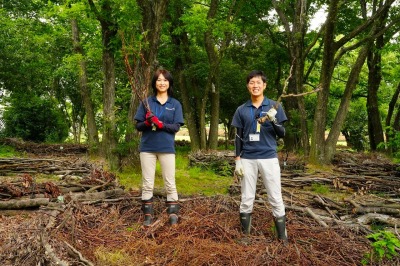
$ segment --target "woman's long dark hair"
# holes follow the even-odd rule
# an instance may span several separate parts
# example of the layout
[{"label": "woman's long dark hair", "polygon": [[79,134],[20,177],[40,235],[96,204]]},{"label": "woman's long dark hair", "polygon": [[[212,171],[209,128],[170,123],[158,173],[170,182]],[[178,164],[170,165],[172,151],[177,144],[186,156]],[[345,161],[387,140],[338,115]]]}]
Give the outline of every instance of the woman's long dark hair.
[{"label": "woman's long dark hair", "polygon": [[169,87],[167,91],[168,96],[172,96],[173,94],[173,78],[170,72],[164,69],[157,69],[153,75],[152,81],[151,83],[153,90],[154,95],[158,95],[157,94],[156,82],[161,73],[169,82]]}]

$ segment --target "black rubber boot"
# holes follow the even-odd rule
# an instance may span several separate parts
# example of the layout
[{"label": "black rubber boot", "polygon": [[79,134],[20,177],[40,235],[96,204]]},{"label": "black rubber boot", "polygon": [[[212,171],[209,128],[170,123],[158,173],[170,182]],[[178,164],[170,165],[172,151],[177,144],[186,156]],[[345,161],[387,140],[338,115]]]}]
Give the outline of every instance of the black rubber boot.
[{"label": "black rubber boot", "polygon": [[240,213],[240,218],[242,233],[246,235],[248,235],[250,234],[251,224],[251,213]]},{"label": "black rubber boot", "polygon": [[142,200],[142,210],[144,214],[144,220],[143,225],[145,226],[149,226],[152,224],[153,220],[154,211],[153,208],[153,200],[152,198],[148,200]]},{"label": "black rubber boot", "polygon": [[278,239],[281,240],[286,246],[288,243],[288,241],[286,227],[285,222],[286,224],[286,217],[284,216],[280,216],[282,217],[275,217],[275,219],[274,220],[277,233]]},{"label": "black rubber boot", "polygon": [[166,201],[167,208],[167,212],[169,216],[169,221],[170,225],[174,225],[178,223],[178,214],[180,207],[178,203],[179,202],[172,201],[174,202],[171,201],[167,202]]}]

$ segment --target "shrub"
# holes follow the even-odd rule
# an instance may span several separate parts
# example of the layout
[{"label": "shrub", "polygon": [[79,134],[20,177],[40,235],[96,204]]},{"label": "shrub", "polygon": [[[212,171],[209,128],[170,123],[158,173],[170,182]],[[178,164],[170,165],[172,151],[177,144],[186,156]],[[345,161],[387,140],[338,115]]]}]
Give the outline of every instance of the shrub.
[{"label": "shrub", "polygon": [[52,100],[36,96],[28,95],[24,96],[20,96],[14,99],[11,99],[10,104],[5,110],[3,116],[5,126],[4,131],[4,135],[8,137],[14,137],[21,138],[24,140],[38,142],[62,142],[68,137],[68,126],[63,114]]},{"label": "shrub", "polygon": [[373,249],[371,253],[367,253],[362,261],[362,264],[365,265],[371,262],[380,262],[384,259],[390,260],[394,257],[399,256],[398,249],[400,249],[400,240],[391,232],[382,230],[375,233],[368,235],[367,238],[373,241],[372,246]]}]

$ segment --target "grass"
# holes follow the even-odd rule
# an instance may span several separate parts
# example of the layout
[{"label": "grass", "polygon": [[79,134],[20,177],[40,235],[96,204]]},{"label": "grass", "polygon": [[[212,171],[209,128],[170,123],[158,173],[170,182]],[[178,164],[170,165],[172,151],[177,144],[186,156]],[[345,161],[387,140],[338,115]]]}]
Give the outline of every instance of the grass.
[{"label": "grass", "polygon": [[[212,171],[203,169],[199,167],[190,167],[188,155],[189,150],[188,147],[177,147],[176,160],[176,182],[178,194],[182,196],[188,196],[199,195],[210,196],[215,195],[228,194],[229,187],[233,182],[233,178],[229,176],[221,176],[216,174]],[[141,185],[141,169],[128,169],[121,173],[118,173],[118,179],[121,185],[122,185],[127,189],[134,189],[132,190],[140,189]],[[161,168],[158,161],[157,162],[155,184],[155,189],[163,190],[164,186],[161,172]]]},{"label": "grass", "polygon": [[0,145],[0,157],[3,158],[20,157],[21,157],[21,153],[20,155],[14,148],[10,146]]},{"label": "grass", "polygon": [[[190,151],[190,147],[177,147],[176,160],[176,182],[178,194],[182,196],[202,195],[209,196],[221,194],[227,194],[229,186],[233,183],[233,178],[229,176],[222,176],[215,174],[212,170],[207,170],[197,167],[189,167],[189,160],[188,155]],[[140,168],[131,168],[117,174],[118,181],[127,190],[131,189],[135,190],[140,189],[142,180],[141,172]],[[22,154],[18,153],[15,149],[9,146],[0,145],[0,158],[22,157]],[[163,189],[164,185],[161,173],[161,168],[158,162],[157,163],[155,185],[155,189]],[[39,175],[35,177],[37,182],[46,181],[57,179],[57,176]]]}]

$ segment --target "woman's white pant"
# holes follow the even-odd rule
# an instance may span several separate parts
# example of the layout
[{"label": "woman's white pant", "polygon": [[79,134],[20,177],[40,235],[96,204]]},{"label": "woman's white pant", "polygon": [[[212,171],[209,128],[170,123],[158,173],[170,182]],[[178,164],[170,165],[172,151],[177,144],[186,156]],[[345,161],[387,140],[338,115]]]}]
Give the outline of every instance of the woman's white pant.
[{"label": "woman's white pant", "polygon": [[153,196],[153,192],[155,179],[156,165],[157,159],[159,160],[162,172],[162,175],[167,196],[167,201],[178,201],[178,196],[175,181],[175,154],[171,153],[157,153],[141,152],[140,157],[142,172],[142,200],[150,200]]},{"label": "woman's white pant", "polygon": [[261,177],[267,192],[269,202],[272,207],[273,217],[280,217],[285,215],[285,208],[282,197],[281,188],[281,175],[279,162],[277,158],[273,158],[271,159],[241,159],[244,171],[244,175],[241,182],[241,196],[240,213],[251,213],[253,209],[256,191],[257,180],[260,173]]}]

